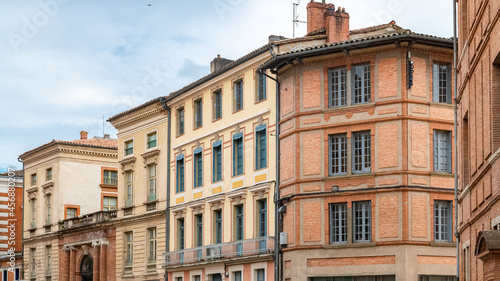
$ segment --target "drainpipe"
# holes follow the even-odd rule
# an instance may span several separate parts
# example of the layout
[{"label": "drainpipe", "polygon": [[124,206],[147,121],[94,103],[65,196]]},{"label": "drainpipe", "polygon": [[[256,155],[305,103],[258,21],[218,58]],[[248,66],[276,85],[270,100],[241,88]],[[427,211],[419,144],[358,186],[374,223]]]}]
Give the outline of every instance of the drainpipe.
[{"label": "drainpipe", "polygon": [[[276,127],[276,157],[275,161],[276,167],[275,196],[274,194],[275,212],[275,235],[274,256],[275,260],[274,269],[274,281],[280,281],[280,260],[279,237],[279,211],[280,193],[279,189],[280,175],[280,147],[279,136],[280,128],[279,124],[280,120],[280,86],[277,73],[276,74],[276,78],[270,76],[261,69],[259,67],[259,72],[263,75],[272,80],[276,81],[276,115],[275,119]],[[272,46],[271,49],[271,54],[274,56],[272,52]]]},{"label": "drainpipe", "polygon": [[[166,241],[165,246],[165,252],[167,253],[169,252],[170,230],[170,190],[170,174],[171,142],[171,112],[170,107],[167,106],[167,101],[165,97],[160,97],[160,101],[164,110],[167,111],[168,116],[167,127],[167,185],[166,212],[166,232],[165,237]],[[168,272],[165,268],[165,272],[164,281],[168,281]]]},{"label": "drainpipe", "polygon": [[457,5],[456,0],[452,0],[453,2],[453,37],[454,59],[454,95],[455,99],[454,106],[454,124],[455,138],[454,142],[455,146],[455,174],[454,178],[455,182],[455,230],[457,257],[457,264],[456,273],[457,281],[459,278],[459,271],[460,251],[459,247],[460,241],[460,237],[458,231],[458,155],[459,157],[458,148],[458,129],[457,131],[458,116],[457,112],[458,108],[457,101],[458,103],[457,94],[458,90],[457,89],[457,33]]}]

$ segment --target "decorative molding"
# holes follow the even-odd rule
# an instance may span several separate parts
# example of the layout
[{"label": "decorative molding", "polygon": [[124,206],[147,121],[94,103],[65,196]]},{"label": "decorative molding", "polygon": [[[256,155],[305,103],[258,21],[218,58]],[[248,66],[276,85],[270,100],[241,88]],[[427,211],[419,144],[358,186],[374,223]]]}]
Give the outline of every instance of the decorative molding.
[{"label": "decorative molding", "polygon": [[125,171],[125,167],[128,165],[130,165],[132,167],[128,170],[133,170],[134,168],[134,164],[136,160],[136,157],[129,157],[131,158],[126,158],[120,161],[117,162],[121,165],[122,173]]},{"label": "decorative molding", "polygon": [[136,116],[135,117],[124,120],[115,124],[114,125],[115,128],[120,129],[120,128],[138,121],[144,119],[148,118],[154,115],[160,114],[165,111],[161,105],[150,110]]},{"label": "decorative molding", "polygon": [[[150,164],[158,164],[158,155],[160,154],[160,150],[158,149],[156,149],[154,150],[140,155],[143,157],[144,168],[145,168]],[[151,160],[147,161],[149,160],[147,159],[153,159]]]}]

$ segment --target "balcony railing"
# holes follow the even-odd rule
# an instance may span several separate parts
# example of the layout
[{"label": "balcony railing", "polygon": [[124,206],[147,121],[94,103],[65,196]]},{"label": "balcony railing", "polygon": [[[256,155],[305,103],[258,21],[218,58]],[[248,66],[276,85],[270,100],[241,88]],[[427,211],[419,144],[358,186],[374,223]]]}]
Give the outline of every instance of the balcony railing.
[{"label": "balcony railing", "polygon": [[274,252],[274,244],[275,236],[266,236],[268,237],[263,237],[218,244],[214,244],[206,246],[165,253],[163,254],[165,261],[163,266],[172,266],[205,262],[216,261],[220,259],[224,259],[255,256]]},{"label": "balcony railing", "polygon": [[111,211],[102,211],[84,215],[82,216],[64,220],[59,225],[59,230],[68,229],[68,228],[77,227],[103,222],[109,221],[117,217],[117,213],[116,209]]},{"label": "balcony railing", "polygon": [[117,179],[115,178],[103,178],[103,184],[107,185],[116,186],[117,184]]}]

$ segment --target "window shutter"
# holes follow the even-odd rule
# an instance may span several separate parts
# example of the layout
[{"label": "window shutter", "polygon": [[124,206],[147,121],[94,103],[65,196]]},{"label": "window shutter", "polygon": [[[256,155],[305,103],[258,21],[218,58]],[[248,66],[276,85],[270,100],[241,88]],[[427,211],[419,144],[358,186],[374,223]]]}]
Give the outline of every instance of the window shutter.
[{"label": "window shutter", "polygon": [[447,76],[446,87],[447,99],[447,103],[451,104],[452,102],[451,87],[452,89],[451,76],[452,78],[451,69],[451,65],[447,65]]},{"label": "window shutter", "polygon": [[447,151],[447,160],[448,161],[447,168],[447,172],[450,173],[452,172],[452,135],[451,131],[447,133],[448,140],[447,143],[448,144]]},{"label": "window shutter", "polygon": [[351,105],[353,104],[357,104],[355,102],[355,84],[356,68],[357,67],[353,66],[350,71],[351,77]]},{"label": "window shutter", "polygon": [[181,165],[180,171],[181,175],[180,176],[180,181],[181,185],[180,187],[180,191],[184,191],[184,160],[182,160]]},{"label": "window shutter", "polygon": [[197,173],[197,177],[198,183],[197,181],[197,186],[201,186],[202,184],[202,170],[203,172],[202,165],[202,152],[198,153],[197,169],[198,169]]},{"label": "window shutter", "polygon": [[241,138],[238,142],[238,154],[237,152],[238,160],[238,174],[242,174],[243,172],[243,142]]},{"label": "window shutter", "polygon": [[218,181],[222,179],[222,170],[221,165],[222,161],[221,156],[222,150],[220,145],[219,148],[217,152],[217,179]]},{"label": "window shutter", "polygon": [[433,64],[433,81],[432,79],[433,87],[433,102],[439,102],[439,65],[437,64]]},{"label": "window shutter", "polygon": [[260,168],[264,168],[266,166],[267,162],[266,142],[266,131],[264,130],[265,131],[261,131],[260,136],[261,134],[260,141]]},{"label": "window shutter", "polygon": [[435,130],[434,131],[434,137],[433,135],[434,141],[434,151],[433,155],[434,161],[434,171],[439,171],[439,165],[438,167],[439,159],[439,132]]}]

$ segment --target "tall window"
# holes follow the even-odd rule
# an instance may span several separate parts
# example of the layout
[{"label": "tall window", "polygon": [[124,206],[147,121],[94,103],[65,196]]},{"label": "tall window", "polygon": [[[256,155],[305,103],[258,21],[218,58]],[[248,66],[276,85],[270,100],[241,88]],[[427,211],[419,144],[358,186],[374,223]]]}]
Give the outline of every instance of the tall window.
[{"label": "tall window", "polygon": [[203,148],[200,147],[194,151],[194,164],[193,162],[194,168],[194,188],[199,187],[203,185]]},{"label": "tall window", "polygon": [[177,110],[177,135],[181,135],[184,134],[184,108],[182,107]]},{"label": "tall window", "polygon": [[258,170],[266,167],[267,165],[267,141],[266,124],[256,127],[256,145],[255,158],[256,170]]},{"label": "tall window", "polygon": [[125,151],[125,155],[132,155],[133,153],[133,140],[129,140],[124,143]]},{"label": "tall window", "polygon": [[365,64],[363,65],[359,65],[351,67],[351,76],[352,82],[351,86],[352,90],[352,104],[356,104],[369,103],[371,100],[371,73],[369,64]]},{"label": "tall window", "polygon": [[105,196],[104,198],[103,196],[103,211],[106,211],[117,210],[117,198],[115,197],[109,197]]},{"label": "tall window", "polygon": [[131,266],[133,263],[133,233],[131,232],[126,232],[124,233],[125,239],[125,265],[127,266]]},{"label": "tall window", "polygon": [[353,173],[369,173],[371,170],[371,138],[370,131],[366,131],[364,132],[360,132],[352,133],[353,143],[352,147],[353,151]]},{"label": "tall window", "polygon": [[75,208],[67,208],[66,211],[66,219],[69,219],[77,217],[77,209]]},{"label": "tall window", "polygon": [[156,263],[157,249],[157,232],[156,228],[149,228],[147,229],[147,233],[148,243],[147,241],[148,249],[148,263]]},{"label": "tall window", "polygon": [[202,118],[202,99],[197,99],[199,100],[194,101],[194,128],[197,128],[202,126],[203,125]]},{"label": "tall window", "polygon": [[265,269],[264,269],[260,268],[262,269],[257,269],[256,271],[257,275],[256,273],[257,277],[257,281],[264,281],[266,280],[265,275]]},{"label": "tall window", "polygon": [[177,224],[178,228],[177,230],[178,234],[178,250],[183,250],[185,246],[185,231],[184,218],[181,218],[177,220]]},{"label": "tall window", "polygon": [[452,201],[440,201],[436,200],[434,203],[434,236],[436,242],[452,242]]},{"label": "tall window", "polygon": [[152,201],[156,200],[157,186],[156,172],[157,166],[154,164],[147,166],[148,170],[148,183],[149,187],[148,194],[148,201]]},{"label": "tall window", "polygon": [[434,159],[434,171],[437,172],[450,173],[452,172],[451,167],[452,167],[451,160],[452,156],[451,155],[451,131],[434,130],[434,151],[433,155]]},{"label": "tall window", "polygon": [[214,231],[215,233],[214,238],[214,243],[217,244],[222,243],[222,210],[220,209],[214,211]]},{"label": "tall window", "polygon": [[184,155],[181,155],[177,157],[177,161],[176,186],[176,193],[183,192],[184,192],[185,188],[184,183],[185,185],[184,168]]},{"label": "tall window", "polygon": [[336,244],[347,243],[348,222],[347,215],[347,203],[335,203],[329,204],[330,212],[330,244]]},{"label": "tall window", "polygon": [[332,69],[329,70],[329,106],[330,108],[334,107],[345,106],[347,105],[347,72],[345,67],[340,68]]},{"label": "tall window", "polygon": [[45,252],[46,258],[46,273],[47,275],[51,275],[51,267],[52,252],[52,248],[49,244],[49,246],[46,246],[46,254]]},{"label": "tall window", "polygon": [[31,228],[36,228],[36,199],[31,199]]},{"label": "tall window", "polygon": [[354,242],[371,242],[371,201],[360,201],[358,202],[353,202],[353,211],[354,223],[353,227],[354,231],[353,236]]},{"label": "tall window", "polygon": [[147,135],[147,149],[152,148],[157,146],[157,134],[158,133],[154,132]]},{"label": "tall window", "polygon": [[126,193],[125,196],[125,206],[132,206],[133,204],[133,171],[129,171],[125,172],[126,185],[125,188]]},{"label": "tall window", "polygon": [[243,107],[243,80],[241,79],[235,82],[234,83],[234,102],[233,100],[234,106],[234,111],[238,111],[242,109]]},{"label": "tall window", "polygon": [[239,133],[234,135],[233,138],[233,176],[237,176],[243,174],[243,133],[241,132]]},{"label": "tall window", "polygon": [[37,184],[37,175],[35,172],[33,175],[32,173],[30,177],[31,181],[31,186],[33,186]]},{"label": "tall window", "polygon": [[198,214],[196,215],[195,216],[195,247],[202,247],[203,245],[203,219],[202,214]]},{"label": "tall window", "polygon": [[439,64],[435,63],[433,66],[433,101],[435,102],[446,103],[451,104],[451,65],[447,64]]},{"label": "tall window", "polygon": [[51,194],[47,194],[45,198],[46,204],[46,220],[45,224],[48,225],[52,224],[51,223],[51,206],[52,202],[51,198]]},{"label": "tall window", "polygon": [[347,174],[347,134],[338,134],[330,136],[329,151],[330,155],[329,162],[330,169],[329,171],[330,175],[343,175]]},{"label": "tall window", "polygon": [[266,76],[258,71],[256,73],[257,79],[256,83],[257,95],[257,102],[264,100],[267,98],[266,87]]},{"label": "tall window", "polygon": [[242,281],[241,277],[242,277],[241,271],[237,271],[233,272],[233,280],[236,281]]},{"label": "tall window", "polygon": [[217,120],[221,118],[222,116],[222,94],[221,90],[215,90],[217,91],[213,92],[213,120]]},{"label": "tall window", "polygon": [[212,155],[213,159],[212,169],[213,173],[212,176],[212,180],[213,182],[217,182],[222,180],[222,141],[218,141],[213,144],[213,151]]},{"label": "tall window", "polygon": [[51,181],[52,179],[52,168],[48,168],[47,170],[46,168],[46,181]]},{"label": "tall window", "polygon": [[234,207],[235,209],[235,237],[236,239],[234,240],[243,240],[244,235],[243,230],[244,217],[243,216],[243,204],[239,204]]},{"label": "tall window", "polygon": [[117,184],[117,171],[104,170],[103,173],[103,184],[108,185],[116,186]]},{"label": "tall window", "polygon": [[35,277],[36,275],[36,248],[31,248],[30,250],[31,268],[31,277]]},{"label": "tall window", "polygon": [[262,199],[257,201],[258,209],[258,235],[259,237],[263,237],[267,235],[267,201],[266,199]]}]

